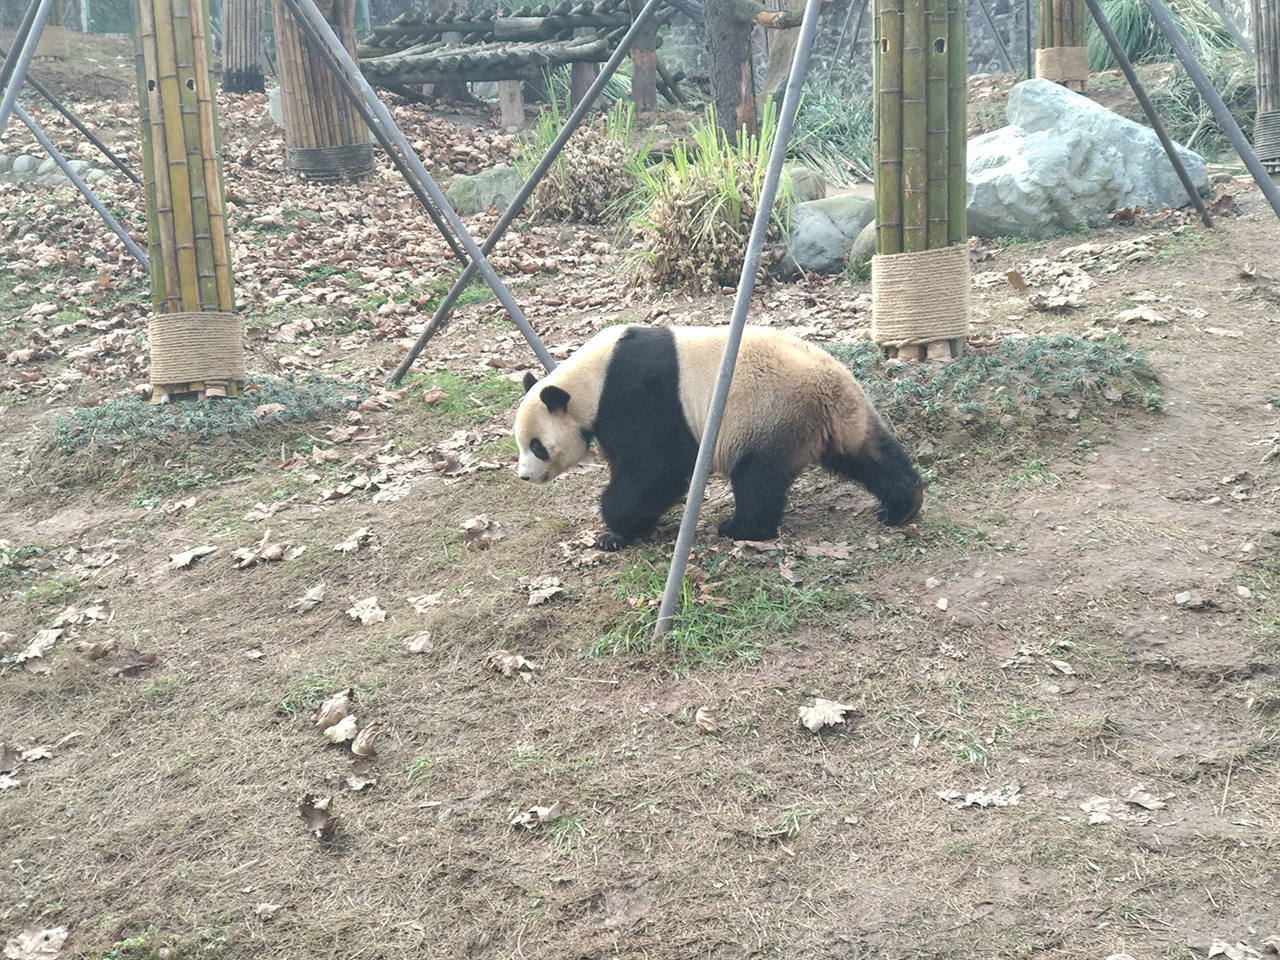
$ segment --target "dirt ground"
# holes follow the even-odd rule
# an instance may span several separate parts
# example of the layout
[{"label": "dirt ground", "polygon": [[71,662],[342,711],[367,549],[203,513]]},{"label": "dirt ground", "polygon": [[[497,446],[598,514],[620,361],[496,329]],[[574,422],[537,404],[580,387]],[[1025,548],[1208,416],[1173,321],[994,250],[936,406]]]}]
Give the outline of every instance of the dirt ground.
[{"label": "dirt ground", "polygon": [[[135,411],[119,441],[76,448],[56,424],[145,380],[146,281],[78,199],[65,191],[0,188],[3,367],[0,374],[0,932],[13,956],[143,957],[952,958],[1256,957],[1280,950],[1280,373],[1280,224],[1251,182],[1226,181],[1237,208],[1212,228],[1170,217],[1035,244],[1003,243],[975,267],[972,349],[1023,334],[1119,335],[1156,368],[1162,401],[1030,418],[1031,428],[904,432],[931,480],[922,519],[907,532],[882,529],[866,493],[814,471],[796,485],[779,543],[760,552],[715,537],[729,495],[717,484],[705,505],[677,635],[657,644],[648,635],[679,519],[673,512],[651,541],[605,557],[588,550],[603,473],[593,465],[544,489],[517,480],[509,425],[531,355],[492,298],[473,302],[429,345],[399,396],[378,393],[450,277],[448,252],[388,169],[364,186],[302,185],[283,172],[283,146],[260,97],[221,98],[237,277],[254,378],[323,372],[364,402],[229,438],[176,432],[148,441]],[[533,324],[560,356],[608,321],[724,323],[732,298],[637,292],[620,279],[627,251],[600,227],[521,225],[494,257]],[[839,345],[869,324],[869,288],[813,279],[760,291],[751,317]],[[476,113],[463,131],[403,103],[394,111],[442,179],[510,146]],[[81,110],[136,164],[136,105],[73,70]],[[1091,282],[1074,310],[1037,310],[1003,275],[1035,276],[1044,264],[1076,263]],[[350,687],[361,730],[378,724],[370,770],[316,730],[313,709]],[[797,721],[817,697],[848,706],[843,722],[812,733]],[[139,192],[119,177],[103,195],[139,226]],[[337,819],[324,838],[326,814],[298,815],[303,797],[330,798]],[[494,650],[526,657],[536,668],[493,669]],[[250,559],[267,542],[295,548],[284,560]],[[198,546],[217,548],[183,566],[171,558]],[[20,940],[49,930],[50,954]]]}]

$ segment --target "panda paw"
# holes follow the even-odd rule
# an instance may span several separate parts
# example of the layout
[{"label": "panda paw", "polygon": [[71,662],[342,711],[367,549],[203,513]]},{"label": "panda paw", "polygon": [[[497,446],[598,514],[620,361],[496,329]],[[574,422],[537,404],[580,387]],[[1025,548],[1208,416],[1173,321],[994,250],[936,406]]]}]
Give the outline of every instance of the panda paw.
[{"label": "panda paw", "polygon": [[728,520],[718,524],[717,531],[721,536],[734,541],[771,541],[777,538],[778,534],[777,526],[771,529],[762,528],[754,529],[747,524],[734,520]]},{"label": "panda paw", "polygon": [[615,552],[627,546],[630,542],[631,538],[623,536],[607,528],[604,532],[597,537],[594,544],[595,548],[601,550],[609,552]]}]

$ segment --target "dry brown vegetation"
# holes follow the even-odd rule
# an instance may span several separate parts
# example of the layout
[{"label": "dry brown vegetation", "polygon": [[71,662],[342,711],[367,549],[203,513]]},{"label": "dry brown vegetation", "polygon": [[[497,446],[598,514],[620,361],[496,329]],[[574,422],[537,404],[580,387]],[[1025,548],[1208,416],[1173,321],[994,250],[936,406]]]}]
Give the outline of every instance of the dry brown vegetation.
[{"label": "dry brown vegetation", "polygon": [[[789,957],[1172,957],[1276,949],[1280,838],[1280,547],[1276,336],[1280,314],[1280,226],[1250,184],[1228,184],[1240,207],[1211,231],[1172,217],[1037,245],[1005,244],[974,270],[996,274],[975,290],[975,328],[994,341],[1021,333],[1118,331],[1161,375],[1162,412],[1131,403],[1013,410],[1016,429],[955,419],[905,429],[932,479],[923,519],[907,535],[878,526],[867,494],[815,472],[801,478],[775,549],[755,553],[714,537],[728,491],[712,487],[677,636],[655,646],[647,630],[674,539],[674,514],[651,542],[605,557],[588,550],[602,474],[594,465],[545,489],[518,482],[508,424],[532,356],[490,300],[471,304],[430,347],[401,395],[379,388],[446,278],[447,252],[388,172],[366,187],[310,187],[288,179],[260,98],[221,101],[252,368],[262,374],[328,372],[352,403],[225,438],[168,430],[148,440],[136,409],[119,441],[79,446],[52,421],[127,390],[143,375],[145,287],[87,211],[65,193],[0,191],[0,237],[6,261],[49,256],[3,304],[0,386],[0,657],[0,938],[65,927],[62,955],[92,957]],[[639,294],[622,286],[605,237],[561,224],[519,228],[496,257],[547,343],[563,354],[608,321],[723,323],[730,299]],[[866,287],[811,281],[761,291],[751,316],[836,345],[868,323]],[[478,115],[467,130],[402,104],[396,114],[447,175],[503,147]],[[1042,287],[1084,274],[1076,309],[1041,311],[999,277],[1010,268]],[[343,709],[378,732],[365,765],[320,732]],[[115,117],[127,151],[129,102],[81,104],[87,116]],[[819,697],[848,708],[814,733],[800,722]],[[137,196],[117,185],[112,200],[137,220]],[[353,705],[316,708],[348,687]]]}]

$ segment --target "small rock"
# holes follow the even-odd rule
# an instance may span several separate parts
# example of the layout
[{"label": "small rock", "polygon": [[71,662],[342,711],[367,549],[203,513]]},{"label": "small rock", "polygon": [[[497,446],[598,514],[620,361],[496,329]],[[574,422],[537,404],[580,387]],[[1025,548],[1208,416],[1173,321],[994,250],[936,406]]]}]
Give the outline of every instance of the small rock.
[{"label": "small rock", "polygon": [[1248,600],[1252,598],[1252,591],[1248,588],[1242,585],[1236,587],[1237,595],[1243,599]]},{"label": "small rock", "polygon": [[941,581],[933,577],[928,577],[925,582],[926,589],[930,590],[935,589],[941,585]]},{"label": "small rock", "polygon": [[949,601],[946,597],[942,597],[937,600],[936,605],[937,608],[942,611],[946,611],[949,605]]}]

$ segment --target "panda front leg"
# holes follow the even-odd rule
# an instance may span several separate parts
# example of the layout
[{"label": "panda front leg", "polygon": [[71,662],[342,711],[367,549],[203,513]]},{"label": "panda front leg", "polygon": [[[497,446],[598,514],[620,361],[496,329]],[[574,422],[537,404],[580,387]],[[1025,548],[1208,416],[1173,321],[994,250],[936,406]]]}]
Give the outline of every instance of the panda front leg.
[{"label": "panda front leg", "polygon": [[732,468],[729,479],[734,493],[735,511],[731,519],[720,524],[718,530],[720,535],[733,540],[771,540],[776,538],[782,521],[788,491],[796,476],[778,461],[758,453],[749,453]]},{"label": "panda front leg", "polygon": [[615,463],[611,468],[611,480],[601,496],[601,513],[608,529],[596,539],[595,548],[612,552],[623,548],[633,540],[651,534],[659,519],[687,492],[689,479],[674,475],[622,469]]}]

